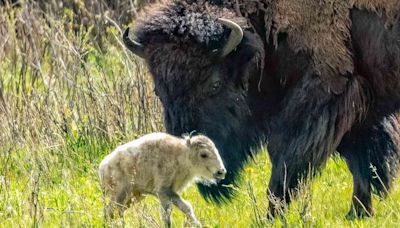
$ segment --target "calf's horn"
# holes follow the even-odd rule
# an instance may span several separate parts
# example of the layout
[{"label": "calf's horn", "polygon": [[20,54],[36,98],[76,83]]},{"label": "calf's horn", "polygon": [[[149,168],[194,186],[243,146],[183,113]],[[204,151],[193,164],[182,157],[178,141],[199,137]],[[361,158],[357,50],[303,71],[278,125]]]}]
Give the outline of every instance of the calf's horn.
[{"label": "calf's horn", "polygon": [[224,25],[230,29],[231,29],[231,32],[229,36],[228,40],[222,49],[221,53],[221,57],[224,57],[231,53],[235,48],[239,45],[243,38],[243,31],[241,27],[236,23],[230,20],[222,18],[219,18],[218,21],[219,22]]},{"label": "calf's horn", "polygon": [[132,52],[136,55],[142,58],[144,58],[144,46],[140,43],[134,40],[131,40],[129,37],[129,28],[127,28],[124,33],[123,36],[123,41],[126,47]]}]

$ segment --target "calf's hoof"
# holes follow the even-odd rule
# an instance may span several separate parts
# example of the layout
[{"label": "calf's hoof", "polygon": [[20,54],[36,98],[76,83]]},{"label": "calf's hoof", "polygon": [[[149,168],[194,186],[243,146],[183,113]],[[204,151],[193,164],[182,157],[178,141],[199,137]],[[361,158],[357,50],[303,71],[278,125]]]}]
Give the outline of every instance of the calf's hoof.
[{"label": "calf's hoof", "polygon": [[201,223],[197,220],[193,220],[195,221],[190,221],[189,227],[202,227]]}]

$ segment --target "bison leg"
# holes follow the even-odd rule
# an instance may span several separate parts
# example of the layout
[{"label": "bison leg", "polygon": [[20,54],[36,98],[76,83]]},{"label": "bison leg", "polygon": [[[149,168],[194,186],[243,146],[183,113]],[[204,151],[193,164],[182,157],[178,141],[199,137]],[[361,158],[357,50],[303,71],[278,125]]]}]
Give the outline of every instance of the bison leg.
[{"label": "bison leg", "polygon": [[287,206],[291,201],[291,197],[296,194],[297,188],[302,181],[306,181],[307,178],[313,176],[315,168],[308,162],[299,160],[293,163],[292,164],[288,158],[284,163],[285,158],[272,169],[272,173],[267,192],[267,196],[269,201],[269,216],[273,217],[278,214],[282,214]]},{"label": "bison leg", "polygon": [[304,78],[291,92],[285,99],[282,112],[272,121],[271,129],[271,133],[268,144],[268,150],[272,164],[272,175],[269,184],[267,194],[269,198],[269,209],[272,215],[279,211],[278,209],[284,207],[290,200],[289,194],[296,189],[301,179],[312,174],[324,164],[329,156],[336,148],[338,143],[343,135],[337,131],[337,123],[341,123],[339,112],[346,113],[345,111],[340,110],[343,105],[341,103],[343,98],[330,95],[325,89],[320,77],[314,77],[311,70]]},{"label": "bison leg", "polygon": [[341,154],[345,159],[352,174],[354,183],[353,194],[352,207],[347,217],[350,218],[369,216],[373,214],[371,198],[371,191],[375,190],[378,195],[385,196],[390,187],[392,179],[397,173],[400,157],[400,129],[399,118],[393,114],[385,117],[381,118],[369,125],[361,127],[346,134],[338,149]]},{"label": "bison leg", "polygon": [[[353,188],[352,207],[346,217],[351,218],[369,216],[373,215],[371,192],[371,183],[372,173],[369,167],[370,162],[368,157],[363,154],[364,151],[358,151],[355,149],[351,151],[353,153],[341,153],[345,158],[347,164],[353,176]],[[342,145],[338,150],[341,150]]]},{"label": "bison leg", "polygon": [[364,95],[361,83],[356,78],[352,78],[346,85],[346,91],[339,95],[333,95],[326,86],[319,76],[313,75],[312,67],[288,94],[285,98],[282,105],[283,109],[271,122],[270,129],[271,133],[268,144],[268,150],[272,164],[272,174],[269,186],[268,193],[270,204],[269,208],[272,215],[276,213],[278,208],[287,204],[290,200],[289,194],[298,187],[300,181],[312,177],[315,172],[323,166],[328,158],[336,149],[342,139],[343,135],[348,131],[359,116],[358,110],[363,110],[364,106],[363,99]]}]

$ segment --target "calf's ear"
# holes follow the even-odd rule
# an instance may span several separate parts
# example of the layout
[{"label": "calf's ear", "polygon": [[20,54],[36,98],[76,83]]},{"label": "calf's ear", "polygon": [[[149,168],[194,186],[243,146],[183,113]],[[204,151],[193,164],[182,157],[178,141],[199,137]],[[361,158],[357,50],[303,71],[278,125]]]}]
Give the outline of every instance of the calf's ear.
[{"label": "calf's ear", "polygon": [[184,133],[183,135],[182,133],[182,136],[186,142],[186,146],[190,147],[191,145],[191,137],[188,133]]},{"label": "calf's ear", "polygon": [[194,130],[189,133],[190,134],[186,133],[182,134],[182,137],[186,140],[186,144],[188,147],[191,146],[191,140],[192,136],[196,133],[196,130]]},{"label": "calf's ear", "polygon": [[189,148],[191,145],[190,137],[187,137],[186,140],[186,144]]}]

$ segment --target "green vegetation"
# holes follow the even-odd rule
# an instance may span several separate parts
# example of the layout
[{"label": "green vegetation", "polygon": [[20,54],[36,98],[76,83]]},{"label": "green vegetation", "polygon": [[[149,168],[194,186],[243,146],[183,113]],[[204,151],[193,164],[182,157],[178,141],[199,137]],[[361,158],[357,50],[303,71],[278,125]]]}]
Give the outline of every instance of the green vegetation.
[{"label": "green vegetation", "polygon": [[[92,226],[99,227],[104,225],[103,208],[103,200],[97,177],[97,166],[102,156],[102,152],[97,159],[90,161],[82,156],[77,156],[84,151],[70,149],[68,154],[76,154],[75,159],[64,158],[60,159],[57,151],[45,150],[37,152],[37,158],[29,156],[30,150],[13,151],[6,165],[3,160],[0,167],[7,167],[5,173],[0,180],[1,187],[0,200],[0,218],[2,222],[0,226],[9,227],[16,225],[24,227],[36,224],[42,227],[71,226]],[[397,184],[390,197],[383,201],[375,197],[374,202],[376,214],[373,218],[363,220],[349,221],[344,218],[350,205],[351,191],[352,186],[351,177],[343,161],[338,158],[331,159],[322,175],[317,177],[308,188],[304,189],[300,198],[291,205],[285,217],[274,222],[266,220],[267,203],[265,192],[270,172],[270,166],[265,151],[251,164],[245,169],[242,183],[237,196],[232,203],[220,206],[206,203],[199,194],[195,186],[190,188],[182,196],[191,202],[200,221],[208,227],[245,227],[252,226],[256,227],[268,225],[280,227],[284,226],[307,227],[311,226],[322,227],[330,226],[335,227],[376,227],[381,225],[385,227],[398,227],[400,223],[400,191]],[[155,227],[162,224],[159,217],[159,205],[155,197],[147,197],[146,200],[129,209],[125,214],[125,222],[128,227]],[[182,227],[185,223],[185,216],[179,211],[175,209],[173,215],[173,221],[176,227]]]},{"label": "green vegetation", "polygon": [[[124,49],[120,40],[122,27],[118,27],[118,22],[101,28],[74,26],[73,12],[66,7],[61,14],[44,13],[25,2],[21,7],[0,6],[0,227],[100,227],[105,225],[103,214],[103,199],[97,176],[97,167],[102,158],[117,145],[143,134],[163,129],[160,103],[154,95],[151,79],[142,63]],[[218,206],[206,203],[193,185],[183,196],[193,205],[196,214],[203,224],[209,227],[287,226],[304,227],[314,226],[319,227],[400,227],[400,198],[399,179],[386,200],[374,199],[375,217],[363,220],[348,221],[344,218],[350,206],[352,187],[352,178],[343,160],[337,157],[330,159],[326,167],[292,204],[283,218],[272,221],[266,220],[267,204],[265,193],[270,173],[270,165],[266,151],[262,151],[257,158],[246,167],[237,196],[231,203]],[[156,227],[160,225],[159,206],[154,196],[148,198],[125,213],[125,222],[128,227]],[[180,211],[174,209],[173,220],[177,228],[185,225],[185,217]],[[97,31],[103,31],[100,39]],[[117,222],[108,225],[122,225]]]}]

